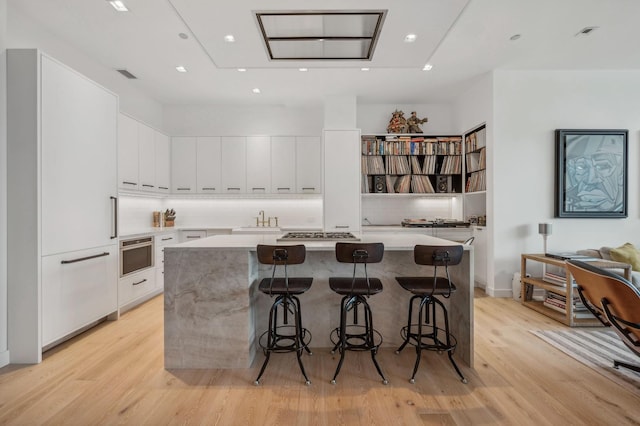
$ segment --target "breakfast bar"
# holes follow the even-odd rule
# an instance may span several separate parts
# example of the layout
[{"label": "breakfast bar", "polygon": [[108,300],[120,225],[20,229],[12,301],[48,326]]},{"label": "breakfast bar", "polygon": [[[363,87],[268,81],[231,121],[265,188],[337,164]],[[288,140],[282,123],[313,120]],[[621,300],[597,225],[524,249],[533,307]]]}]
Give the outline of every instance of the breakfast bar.
[{"label": "breakfast bar", "polygon": [[[253,363],[258,346],[257,340],[267,326],[268,311],[273,300],[257,290],[258,280],[271,274],[271,267],[257,263],[256,248],[257,244],[294,244],[296,241],[280,242],[277,235],[266,234],[262,235],[220,235],[165,248],[165,280],[164,313],[165,369],[249,368]],[[356,235],[361,242],[384,242],[385,250],[382,262],[368,265],[369,275],[378,277],[383,281],[384,291],[369,301],[374,314],[373,326],[384,337],[382,348],[397,348],[402,342],[400,331],[406,323],[409,294],[397,284],[395,277],[410,275],[427,275],[433,272],[431,267],[416,265],[413,256],[413,249],[416,244],[429,245],[452,245],[457,243],[435,237],[410,233],[367,233]],[[338,263],[335,258],[335,241],[304,241],[307,251],[305,264],[289,266],[289,276],[313,277],[312,288],[301,297],[303,324],[312,334],[310,346],[314,351],[323,348],[332,348],[330,333],[339,323],[340,297],[330,290],[328,280],[330,276],[352,276],[352,265]],[[450,268],[451,277],[458,290],[445,302],[448,306],[452,332],[458,343],[454,357],[473,368],[473,247],[466,245],[462,262]]]}]

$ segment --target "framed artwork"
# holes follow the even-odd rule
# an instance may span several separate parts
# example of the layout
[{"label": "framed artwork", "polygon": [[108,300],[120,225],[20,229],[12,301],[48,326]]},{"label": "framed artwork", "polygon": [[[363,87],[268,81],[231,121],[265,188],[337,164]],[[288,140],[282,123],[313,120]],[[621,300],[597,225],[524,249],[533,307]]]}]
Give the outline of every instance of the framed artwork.
[{"label": "framed artwork", "polygon": [[564,218],[627,218],[628,178],[628,130],[584,130],[556,129],[556,178],[555,217]]}]

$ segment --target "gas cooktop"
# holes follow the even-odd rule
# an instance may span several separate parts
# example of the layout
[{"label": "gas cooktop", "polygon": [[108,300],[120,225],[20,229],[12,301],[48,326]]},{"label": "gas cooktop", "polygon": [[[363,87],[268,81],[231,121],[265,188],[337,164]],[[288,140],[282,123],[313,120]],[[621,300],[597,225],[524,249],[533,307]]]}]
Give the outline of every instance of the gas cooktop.
[{"label": "gas cooktop", "polygon": [[277,241],[359,241],[359,238],[348,232],[290,232],[277,239]]}]

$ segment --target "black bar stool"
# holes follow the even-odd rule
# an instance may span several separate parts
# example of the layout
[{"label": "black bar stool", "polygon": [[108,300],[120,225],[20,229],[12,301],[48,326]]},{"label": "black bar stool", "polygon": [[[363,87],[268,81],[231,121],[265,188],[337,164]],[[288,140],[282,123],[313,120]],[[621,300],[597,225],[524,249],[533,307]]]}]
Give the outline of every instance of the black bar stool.
[{"label": "black bar stool", "polygon": [[[287,265],[301,264],[305,261],[306,249],[304,245],[277,246],[267,245],[257,245],[258,261],[262,264],[268,264],[273,265],[271,278],[263,278],[259,284],[259,290],[264,293],[276,297],[270,309],[268,330],[260,336],[259,343],[266,357],[256,380],[254,384],[259,385],[259,381],[264,372],[272,352],[282,353],[296,351],[298,363],[307,385],[311,383],[305,371],[301,358],[304,349],[311,355],[308,345],[311,339],[310,331],[302,327],[300,302],[297,296],[310,289],[313,278],[294,278],[288,276]],[[275,277],[276,268],[280,265],[284,266],[284,277]],[[289,315],[293,316],[294,325],[289,324]],[[279,312],[281,316],[281,323],[278,322]]]},{"label": "black bar stool", "polygon": [[[382,342],[382,336],[373,328],[371,308],[367,302],[367,298],[384,290],[380,279],[369,277],[367,271],[367,263],[379,263],[382,259],[385,246],[381,243],[339,243],[335,247],[337,261],[343,263],[353,263],[353,277],[338,278],[334,277],[329,278],[330,289],[343,296],[341,303],[341,309],[340,326],[332,331],[330,338],[334,345],[332,354],[339,350],[341,357],[331,383],[335,384],[343,362],[346,350],[359,351],[370,351],[373,362],[384,384],[388,383],[376,359],[376,353]],[[364,264],[364,277],[356,277],[356,264]],[[347,323],[347,315],[349,311],[353,311],[353,319],[352,323]],[[359,315],[359,307],[363,308],[362,316]],[[358,321],[365,321],[363,325]]]},{"label": "black bar stool", "polygon": [[[448,313],[443,303],[436,296],[448,298],[456,291],[455,285],[451,281],[448,266],[460,264],[463,254],[463,245],[439,246],[415,245],[414,250],[414,259],[416,264],[433,266],[433,277],[397,277],[396,279],[403,288],[413,294],[410,300],[407,326],[402,328],[401,333],[404,341],[395,354],[399,354],[408,343],[416,347],[416,360],[410,382],[415,384],[415,376],[419,366],[422,350],[446,351],[451,362],[463,383],[468,383],[453,358],[457,342],[454,336],[450,334]],[[440,328],[436,318],[436,309],[437,305],[442,309],[444,320],[444,329]],[[416,321],[413,323],[413,308],[414,302],[419,302],[419,310]],[[438,267],[444,267],[446,277],[437,276]]]}]

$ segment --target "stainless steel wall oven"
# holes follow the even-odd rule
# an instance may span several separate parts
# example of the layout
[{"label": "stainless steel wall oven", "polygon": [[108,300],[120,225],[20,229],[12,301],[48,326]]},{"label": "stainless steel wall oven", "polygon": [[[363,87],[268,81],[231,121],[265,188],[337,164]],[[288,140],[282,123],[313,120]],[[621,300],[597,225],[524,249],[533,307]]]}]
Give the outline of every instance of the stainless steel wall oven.
[{"label": "stainless steel wall oven", "polygon": [[122,277],[154,266],[154,250],[153,237],[135,238],[137,239],[122,240],[120,243],[120,277]]}]

